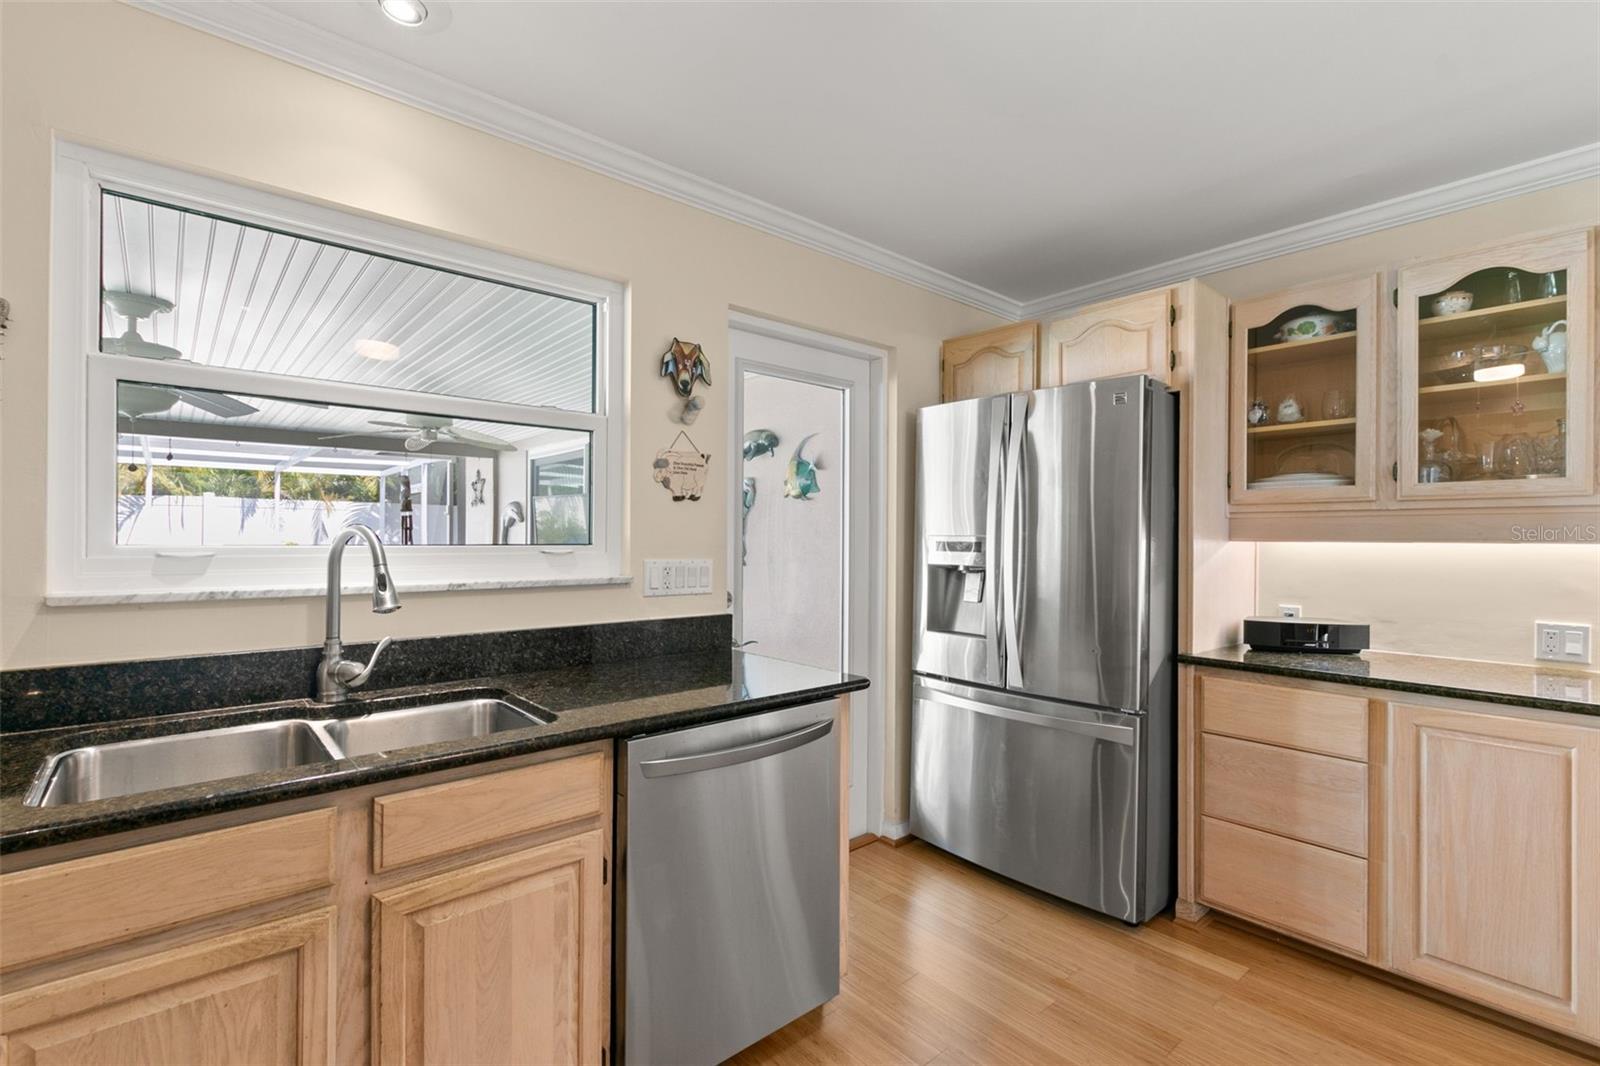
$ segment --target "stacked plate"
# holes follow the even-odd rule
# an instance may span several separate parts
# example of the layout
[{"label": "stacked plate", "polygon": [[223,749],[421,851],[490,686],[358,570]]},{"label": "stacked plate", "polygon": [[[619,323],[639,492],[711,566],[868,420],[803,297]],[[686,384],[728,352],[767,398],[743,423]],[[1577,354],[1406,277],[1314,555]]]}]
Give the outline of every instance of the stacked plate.
[{"label": "stacked plate", "polygon": [[1279,474],[1248,482],[1251,489],[1280,487],[1287,488],[1296,488],[1338,486],[1348,486],[1354,483],[1353,478],[1335,473],[1303,472]]}]

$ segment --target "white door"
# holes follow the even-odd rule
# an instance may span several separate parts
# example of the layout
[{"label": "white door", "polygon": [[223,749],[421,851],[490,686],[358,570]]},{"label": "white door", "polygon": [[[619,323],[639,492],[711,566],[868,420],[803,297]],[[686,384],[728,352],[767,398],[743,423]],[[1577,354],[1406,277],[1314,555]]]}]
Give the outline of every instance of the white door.
[{"label": "white door", "polygon": [[[881,627],[881,562],[874,573],[874,531],[881,529],[883,501],[876,474],[880,448],[874,424],[881,365],[865,350],[855,355],[851,344],[739,317],[730,332],[735,410],[733,447],[740,473],[733,486],[730,571],[735,640],[754,653],[874,678]],[[850,834],[876,832],[881,810],[881,694],[876,687],[851,698]]]}]

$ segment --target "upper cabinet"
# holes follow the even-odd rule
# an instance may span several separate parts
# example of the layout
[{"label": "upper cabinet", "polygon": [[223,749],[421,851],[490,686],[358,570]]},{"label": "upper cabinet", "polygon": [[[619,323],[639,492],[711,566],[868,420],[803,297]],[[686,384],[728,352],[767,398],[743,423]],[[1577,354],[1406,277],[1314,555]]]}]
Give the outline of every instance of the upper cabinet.
[{"label": "upper cabinet", "polygon": [[1086,307],[1050,323],[1040,363],[1039,385],[1047,387],[1118,375],[1143,373],[1167,383],[1177,361],[1171,335],[1177,317],[1172,290],[1161,289]]},{"label": "upper cabinet", "polygon": [[1375,495],[1379,277],[1375,274],[1301,287],[1234,306],[1230,383],[1230,500],[1234,505],[1259,506],[1373,499]]},{"label": "upper cabinet", "polygon": [[1593,492],[1593,434],[1594,429],[1592,232],[1588,230],[1501,245],[1400,270],[1398,291],[1396,483],[1399,498],[1406,500],[1514,500],[1545,496],[1581,495]]},{"label": "upper cabinet", "polygon": [[1039,327],[1038,322],[1023,322],[945,341],[941,349],[942,397],[944,402],[1034,389],[1037,382]]}]

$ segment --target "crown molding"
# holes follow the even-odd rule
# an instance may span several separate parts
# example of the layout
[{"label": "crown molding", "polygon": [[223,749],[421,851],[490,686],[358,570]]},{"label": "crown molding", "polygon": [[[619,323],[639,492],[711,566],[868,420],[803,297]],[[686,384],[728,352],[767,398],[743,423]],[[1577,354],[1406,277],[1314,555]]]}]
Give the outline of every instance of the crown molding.
[{"label": "crown molding", "polygon": [[912,259],[460,83],[294,19],[254,0],[234,0],[224,3],[171,0],[123,0],[131,6],[251,48],[408,105],[531,148],[604,175],[1011,320],[1019,318],[1021,302]]},{"label": "crown molding", "polygon": [[1015,299],[670,165],[388,55],[291,18],[257,0],[220,3],[198,0],[123,0],[133,6],[510,141],[1010,320],[1046,318],[1103,300],[1214,273],[1553,186],[1600,176],[1600,143],[1591,144],[1249,238],[1031,300]]},{"label": "crown molding", "polygon": [[1600,176],[1600,143],[1595,143],[1426,189],[1182,257],[1022,303],[1021,317],[1027,319],[1052,317],[1100,301],[1195,278],[1558,185]]}]

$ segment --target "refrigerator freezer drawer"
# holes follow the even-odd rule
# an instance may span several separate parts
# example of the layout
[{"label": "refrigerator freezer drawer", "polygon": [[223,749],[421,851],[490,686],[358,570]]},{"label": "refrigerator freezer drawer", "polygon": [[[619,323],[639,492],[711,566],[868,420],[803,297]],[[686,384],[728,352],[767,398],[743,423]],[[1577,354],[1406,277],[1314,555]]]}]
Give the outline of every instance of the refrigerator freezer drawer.
[{"label": "refrigerator freezer drawer", "polygon": [[997,873],[1130,922],[1143,920],[1166,902],[1165,891],[1150,892],[1143,880],[1151,872],[1141,860],[1145,847],[1141,793],[1145,721],[1142,716],[1049,702],[918,679],[912,695],[912,834]]}]

